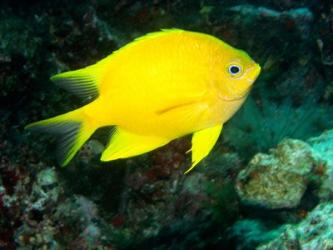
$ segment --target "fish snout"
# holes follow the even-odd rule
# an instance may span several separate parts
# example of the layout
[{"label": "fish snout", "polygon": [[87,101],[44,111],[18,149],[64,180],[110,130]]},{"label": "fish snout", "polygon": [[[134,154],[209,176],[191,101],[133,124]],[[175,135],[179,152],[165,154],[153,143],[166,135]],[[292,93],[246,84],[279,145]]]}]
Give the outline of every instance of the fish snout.
[{"label": "fish snout", "polygon": [[261,71],[261,69],[260,65],[255,63],[252,67],[248,69],[245,80],[247,80],[245,81],[249,84],[249,88],[244,92],[248,92],[252,87],[252,85],[258,77]]},{"label": "fish snout", "polygon": [[254,66],[251,67],[251,69],[249,77],[252,81],[252,83],[257,79],[261,71],[261,68],[259,64],[255,63]]}]

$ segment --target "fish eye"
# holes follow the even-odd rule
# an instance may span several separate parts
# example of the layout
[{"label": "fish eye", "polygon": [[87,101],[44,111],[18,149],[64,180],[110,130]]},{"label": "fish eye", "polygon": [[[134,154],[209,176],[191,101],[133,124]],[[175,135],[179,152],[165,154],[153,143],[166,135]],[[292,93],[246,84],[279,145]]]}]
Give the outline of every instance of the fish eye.
[{"label": "fish eye", "polygon": [[242,70],[240,66],[235,64],[233,64],[229,66],[228,69],[228,73],[232,76],[238,76],[241,72]]}]

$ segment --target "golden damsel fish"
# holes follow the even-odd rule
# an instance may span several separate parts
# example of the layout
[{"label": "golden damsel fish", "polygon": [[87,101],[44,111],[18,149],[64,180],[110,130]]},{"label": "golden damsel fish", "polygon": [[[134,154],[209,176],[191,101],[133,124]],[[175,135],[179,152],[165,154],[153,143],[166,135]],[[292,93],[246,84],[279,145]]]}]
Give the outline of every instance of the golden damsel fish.
[{"label": "golden damsel fish", "polygon": [[215,37],[205,34],[177,29],[172,29],[148,34],[133,41],[95,64],[82,69],[61,73],[50,79],[73,93],[86,98],[93,100],[83,107],[55,117],[30,124],[27,128],[43,129],[63,134],[61,164],[66,166],[81,147],[98,128],[108,126],[115,126],[115,131],[112,135],[108,144],[101,156],[101,161],[107,161],[139,155],[160,147],[177,138],[193,133],[192,142],[192,164],[187,172],[199,163],[210,152],[217,140],[223,125],[239,108],[246,98],[253,83],[260,72],[260,66],[256,63],[243,51],[234,48]]}]

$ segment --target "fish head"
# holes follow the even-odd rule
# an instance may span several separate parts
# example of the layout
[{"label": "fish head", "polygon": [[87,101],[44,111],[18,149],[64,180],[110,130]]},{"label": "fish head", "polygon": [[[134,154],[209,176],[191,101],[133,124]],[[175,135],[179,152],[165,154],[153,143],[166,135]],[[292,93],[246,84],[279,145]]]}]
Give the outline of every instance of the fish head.
[{"label": "fish head", "polygon": [[241,50],[231,48],[228,53],[225,53],[220,63],[219,67],[218,92],[219,98],[225,101],[231,101],[245,99],[249,93],[255,81],[259,75],[261,70],[260,65],[255,62],[247,53]]}]

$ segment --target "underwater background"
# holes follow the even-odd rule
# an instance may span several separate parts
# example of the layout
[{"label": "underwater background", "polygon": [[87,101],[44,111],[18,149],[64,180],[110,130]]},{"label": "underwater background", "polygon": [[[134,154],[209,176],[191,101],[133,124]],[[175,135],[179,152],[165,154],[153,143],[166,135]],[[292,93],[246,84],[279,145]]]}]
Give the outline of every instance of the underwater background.
[{"label": "underwater background", "polygon": [[[333,249],[333,129],[333,71],[333,2],[321,0],[268,0],[264,1],[238,0],[219,1],[161,0],[136,1],[132,0],[50,1],[19,1],[1,0],[0,5],[0,249],[230,249],[309,249]],[[109,133],[101,129],[95,134],[67,167],[61,168],[57,163],[54,151],[56,138],[24,131],[24,126],[31,122],[57,115],[82,106],[81,100],[53,84],[48,78],[56,73],[81,68],[94,63],[139,36],[164,28],[179,28],[212,34],[237,48],[245,50],[263,69],[246,102],[227,124],[212,153],[188,175],[183,174],[191,162],[186,152],[190,146],[190,137],[182,138],[148,154],[128,159],[103,163],[98,160]]]}]

